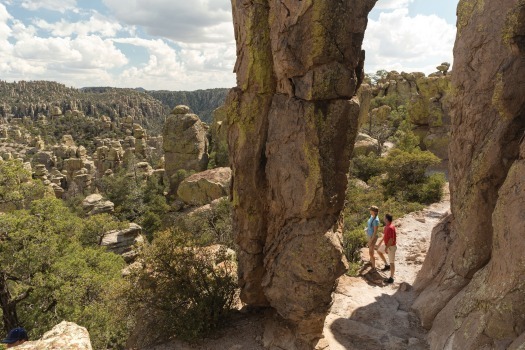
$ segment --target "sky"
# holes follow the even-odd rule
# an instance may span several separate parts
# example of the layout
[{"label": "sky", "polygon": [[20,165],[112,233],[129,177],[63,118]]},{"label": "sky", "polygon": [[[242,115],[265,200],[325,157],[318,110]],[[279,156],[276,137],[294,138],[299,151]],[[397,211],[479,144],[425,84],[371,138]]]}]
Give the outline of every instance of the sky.
[{"label": "sky", "polygon": [[[31,80],[52,80],[77,88],[91,86],[140,87],[151,90],[191,90],[235,86],[235,76],[232,72],[236,57],[230,0],[0,0],[0,80],[8,81]],[[458,0],[379,0],[370,15],[363,46],[366,51],[365,71],[371,73],[380,69],[432,73],[441,62],[452,62],[452,50],[455,37],[455,11]]]}]

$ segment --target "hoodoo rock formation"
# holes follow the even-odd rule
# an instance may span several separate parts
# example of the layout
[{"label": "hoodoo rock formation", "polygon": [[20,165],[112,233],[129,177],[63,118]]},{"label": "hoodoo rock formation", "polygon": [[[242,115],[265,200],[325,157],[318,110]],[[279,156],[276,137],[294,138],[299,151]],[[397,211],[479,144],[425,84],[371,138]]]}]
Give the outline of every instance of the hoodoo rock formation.
[{"label": "hoodoo rock formation", "polygon": [[[324,320],[331,303],[331,295],[337,279],[346,269],[342,252],[340,212],[343,206],[349,160],[357,131],[359,104],[354,96],[363,78],[364,53],[361,49],[368,14],[376,0],[320,1],[262,0],[232,0],[238,59],[236,63],[237,87],[232,90],[227,99],[230,159],[233,173],[232,195],[234,210],[234,230],[239,248],[239,277],[242,300],[251,306],[270,306],[276,310],[281,327],[268,326],[265,335],[265,345],[289,349],[311,349],[321,336]],[[292,331],[282,337],[283,328]]]},{"label": "hoodoo rock formation", "polygon": [[525,345],[525,244],[523,227],[525,204],[525,2],[520,0],[481,1],[461,0],[458,7],[458,30],[454,53],[454,67],[452,75],[454,90],[451,107],[452,121],[452,140],[449,149],[452,217],[446,219],[451,224],[443,224],[436,229],[428,256],[415,286],[421,293],[414,306],[424,326],[430,329],[429,338],[432,349],[522,349]]},{"label": "hoodoo rock formation", "polygon": [[170,193],[175,194],[181,180],[176,176],[178,171],[182,170],[191,171],[202,171],[207,168],[208,160],[208,141],[206,137],[206,128],[197,115],[190,113],[190,108],[186,106],[181,105],[175,107],[166,120],[163,131],[163,149],[165,153],[165,170],[170,183]]}]

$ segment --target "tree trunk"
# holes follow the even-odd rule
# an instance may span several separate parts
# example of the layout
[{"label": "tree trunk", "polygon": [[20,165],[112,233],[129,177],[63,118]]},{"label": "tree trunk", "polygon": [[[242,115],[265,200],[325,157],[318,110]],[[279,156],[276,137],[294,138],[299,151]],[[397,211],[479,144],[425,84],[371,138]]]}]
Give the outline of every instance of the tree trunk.
[{"label": "tree trunk", "polygon": [[7,277],[4,273],[0,273],[0,306],[2,310],[3,322],[5,332],[10,332],[8,331],[19,326],[18,316],[16,310],[16,304],[11,299],[10,291],[9,291],[7,283]]}]

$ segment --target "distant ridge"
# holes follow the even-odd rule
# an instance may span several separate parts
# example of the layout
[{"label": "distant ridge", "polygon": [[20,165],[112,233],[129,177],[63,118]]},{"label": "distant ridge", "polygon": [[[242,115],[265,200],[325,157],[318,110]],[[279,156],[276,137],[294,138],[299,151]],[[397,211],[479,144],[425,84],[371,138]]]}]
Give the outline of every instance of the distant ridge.
[{"label": "distant ridge", "polygon": [[229,89],[224,88],[190,91],[169,91],[165,90],[149,91],[142,88],[84,87],[79,89],[67,86],[63,84],[51,81],[24,81],[12,82],[0,81],[0,117],[26,117],[37,118],[38,114],[49,116],[50,106],[59,106],[63,111],[76,109],[82,112],[87,116],[97,117],[103,115],[113,118],[118,116],[133,115],[137,117],[137,121],[143,126],[153,131],[160,131],[165,117],[173,107],[179,104],[187,105],[206,122],[211,122],[213,110],[222,105]]}]

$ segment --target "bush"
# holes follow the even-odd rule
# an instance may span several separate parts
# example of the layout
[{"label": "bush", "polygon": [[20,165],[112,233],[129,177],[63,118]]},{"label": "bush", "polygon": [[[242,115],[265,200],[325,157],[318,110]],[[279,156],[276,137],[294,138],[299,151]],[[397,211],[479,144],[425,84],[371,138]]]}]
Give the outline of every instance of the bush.
[{"label": "bush", "polygon": [[[80,241],[84,228],[85,221],[71,213],[64,205],[63,201],[53,198],[45,198],[31,203],[30,210],[17,210],[0,216],[0,225],[3,237],[0,241],[0,292],[7,297],[0,300],[0,309],[5,310],[4,327],[10,328],[15,324],[23,324],[33,337],[37,338],[64,319],[85,326],[90,333],[94,348],[115,348],[125,341],[126,324],[118,313],[119,303],[116,291],[126,282],[121,276],[121,271],[125,264],[123,258],[98,247],[83,246]],[[97,228],[99,224],[91,226]]]},{"label": "bush", "polygon": [[177,213],[173,219],[170,226],[192,234],[193,239],[202,245],[219,244],[226,245],[228,248],[235,249],[232,226],[232,207],[230,201],[226,198],[222,198],[215,204],[211,205],[210,209],[195,213],[190,215]]},{"label": "bush", "polygon": [[360,155],[352,159],[351,164],[351,174],[356,177],[366,182],[368,182],[370,178],[380,175],[382,171],[382,166],[381,158],[375,153],[372,152],[367,155]]},{"label": "bush", "polygon": [[128,295],[128,303],[131,312],[134,312],[142,327],[141,336],[148,333],[149,337],[140,340],[145,345],[167,340],[174,337],[186,340],[193,340],[206,335],[219,326],[232,307],[236,290],[235,264],[225,248],[215,250],[196,246],[192,237],[178,230],[157,233],[151,244],[144,246],[139,259],[143,261],[144,268],[133,272],[131,276],[132,286]]},{"label": "bush", "polygon": [[385,197],[393,197],[399,192],[404,192],[402,198],[407,199],[410,194],[414,189],[414,185],[423,185],[429,180],[425,174],[429,166],[438,164],[441,160],[429,151],[422,151],[418,149],[411,152],[401,150],[396,148],[391,151],[383,161],[384,169],[387,173],[387,177],[383,181],[384,191]]},{"label": "bush", "polygon": [[360,260],[360,252],[361,248],[365,247],[367,243],[368,238],[363,228],[356,228],[350,231],[345,231],[343,237],[343,247],[347,260],[351,263],[358,263]]},{"label": "bush", "polygon": [[445,175],[441,173],[437,173],[428,177],[423,184],[410,185],[406,195],[407,200],[421,203],[425,204],[429,204],[433,203],[438,202],[442,199],[443,195],[443,188],[446,182]]}]

